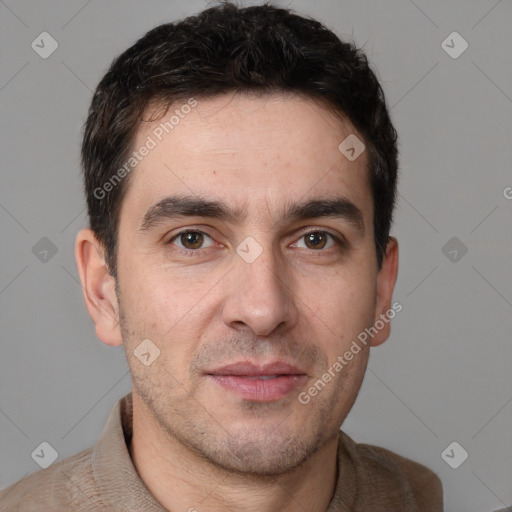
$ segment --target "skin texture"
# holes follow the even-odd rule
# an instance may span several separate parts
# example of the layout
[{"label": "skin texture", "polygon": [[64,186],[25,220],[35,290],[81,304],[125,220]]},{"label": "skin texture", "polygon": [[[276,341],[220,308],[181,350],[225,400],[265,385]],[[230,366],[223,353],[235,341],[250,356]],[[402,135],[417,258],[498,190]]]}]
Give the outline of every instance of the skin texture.
[{"label": "skin texture", "polygon": [[[118,293],[106,266],[103,249],[89,229],[80,230],[76,243],[76,257],[86,303],[100,341],[113,346],[124,344],[133,382],[134,434],[130,449],[137,471],[155,497],[169,510],[313,511],[325,511],[335,490],[338,431],[358,395],[367,365],[370,342],[308,404],[299,403],[298,393],[309,389],[362,332],[390,308],[398,267],[398,242],[391,236],[381,270],[377,269],[373,229],[373,204],[369,184],[366,152],[351,162],[337,148],[355,129],[312,100],[291,94],[273,93],[261,97],[229,94],[201,101],[137,165],[121,207],[118,258]],[[277,401],[248,401],[218,385],[201,372],[246,359],[259,364],[281,360],[295,365],[307,374],[307,383]],[[246,208],[247,217],[238,223],[194,216],[163,220],[149,230],[139,230],[146,211],[161,199],[179,193],[222,201],[234,207]],[[347,198],[362,211],[365,230],[361,235],[343,218],[325,218],[282,221],[281,214],[288,203],[335,195]],[[133,353],[143,339],[149,339],[162,351],[153,363],[145,367]],[[249,235],[255,239],[263,251],[252,263],[245,262],[235,250]],[[141,123],[134,146],[139,148],[162,120]],[[175,234],[186,227],[206,233],[193,244]],[[373,347],[387,340],[390,330],[388,322],[371,341]],[[307,230],[321,231],[318,246],[308,244]],[[346,240],[346,248],[339,245],[325,231]]]}]

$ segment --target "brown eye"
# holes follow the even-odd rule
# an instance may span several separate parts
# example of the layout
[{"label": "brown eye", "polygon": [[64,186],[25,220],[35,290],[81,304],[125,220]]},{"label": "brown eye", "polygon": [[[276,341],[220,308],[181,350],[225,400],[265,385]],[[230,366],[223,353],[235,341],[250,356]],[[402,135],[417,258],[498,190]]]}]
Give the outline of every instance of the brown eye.
[{"label": "brown eye", "polygon": [[189,250],[196,250],[201,249],[207,238],[208,239],[212,240],[207,234],[200,231],[195,230],[195,231],[190,230],[188,231],[183,231],[179,233],[169,240],[168,244],[176,244],[178,248]]},{"label": "brown eye", "polygon": [[312,232],[305,235],[304,236],[305,241],[308,248],[315,249],[323,249],[327,242],[327,237],[325,232],[317,231],[316,232]]},{"label": "brown eye", "polygon": [[203,235],[198,232],[189,232],[180,234],[180,240],[186,249],[198,249],[202,245],[203,241]]},{"label": "brown eye", "polygon": [[[325,249],[329,249],[334,246],[345,247],[343,241],[334,235],[326,231],[322,230],[315,230],[304,234],[300,237],[299,242],[303,242],[301,241],[304,240],[303,245],[296,245],[303,248],[319,251]],[[329,246],[329,242],[331,242]]]}]

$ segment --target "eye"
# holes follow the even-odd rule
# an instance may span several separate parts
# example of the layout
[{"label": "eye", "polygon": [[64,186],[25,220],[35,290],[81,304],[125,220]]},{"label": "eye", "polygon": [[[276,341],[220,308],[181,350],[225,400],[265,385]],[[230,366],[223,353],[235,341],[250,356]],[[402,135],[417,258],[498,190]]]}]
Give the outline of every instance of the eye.
[{"label": "eye", "polygon": [[[179,248],[186,250],[190,250],[194,251],[206,247],[200,247],[204,244],[205,238],[212,240],[210,236],[203,232],[198,230],[185,230],[180,232],[173,237],[168,241],[169,244],[174,243],[175,240],[180,243],[175,245]],[[213,244],[209,245],[212,246]]]},{"label": "eye", "polygon": [[[187,229],[175,234],[167,243],[176,247],[179,252],[188,255],[192,255],[199,252],[202,249],[207,249],[215,245],[213,239],[206,233],[199,230]],[[302,234],[297,243],[291,246],[308,249],[319,252],[329,249],[336,245],[342,248],[346,248],[346,244],[342,238],[336,236],[328,231],[316,229]],[[304,239],[304,245],[298,244]],[[208,240],[211,242],[207,245],[204,245]]]},{"label": "eye", "polygon": [[344,246],[343,242],[337,237],[330,233],[326,231],[318,230],[314,230],[303,234],[299,240],[305,240],[305,248],[309,249],[318,250],[327,249],[332,247],[332,245],[327,247],[328,242],[329,238],[334,241],[334,245]]}]

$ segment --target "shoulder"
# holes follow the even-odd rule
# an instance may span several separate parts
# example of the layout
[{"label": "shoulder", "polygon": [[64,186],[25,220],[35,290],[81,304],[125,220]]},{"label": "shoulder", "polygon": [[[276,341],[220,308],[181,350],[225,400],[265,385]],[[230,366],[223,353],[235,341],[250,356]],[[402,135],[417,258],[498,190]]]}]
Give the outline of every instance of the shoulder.
[{"label": "shoulder", "polygon": [[[58,511],[69,505],[79,505],[83,500],[80,496],[83,486],[89,486],[92,482],[91,455],[94,448],[88,448],[68,458],[53,464],[48,468],[40,470],[21,479],[4,489],[0,491],[0,510],[7,512],[34,512],[42,510],[52,510]],[[66,507],[61,510],[68,510]]]},{"label": "shoulder", "polygon": [[[442,482],[434,472],[425,466],[382,447],[361,443],[356,443],[346,434],[342,432],[342,438],[345,452],[352,461],[360,492],[369,494],[373,493],[379,495],[379,499],[387,499],[390,505],[401,506],[400,510],[427,512],[443,512],[443,495]],[[397,500],[401,500],[399,505]]]}]

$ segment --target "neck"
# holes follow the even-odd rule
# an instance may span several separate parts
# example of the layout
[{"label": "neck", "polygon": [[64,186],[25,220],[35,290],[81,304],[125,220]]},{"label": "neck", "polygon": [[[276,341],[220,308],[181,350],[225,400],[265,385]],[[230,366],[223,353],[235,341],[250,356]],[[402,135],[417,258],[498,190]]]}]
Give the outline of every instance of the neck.
[{"label": "neck", "polygon": [[337,480],[337,453],[338,437],[332,439],[300,466],[291,472],[273,477],[263,477],[233,473],[220,468],[193,452],[177,440],[166,434],[149,416],[142,401],[133,392],[133,434],[129,449],[131,457],[139,475],[148,489],[164,508],[170,511],[208,512],[222,512],[234,510],[243,510],[249,512],[290,512],[300,510],[311,512],[325,512],[333,496]]}]

